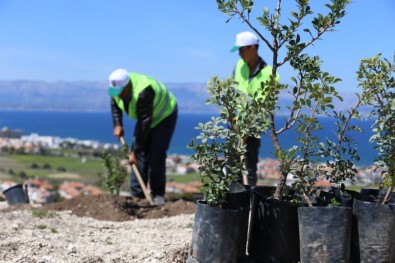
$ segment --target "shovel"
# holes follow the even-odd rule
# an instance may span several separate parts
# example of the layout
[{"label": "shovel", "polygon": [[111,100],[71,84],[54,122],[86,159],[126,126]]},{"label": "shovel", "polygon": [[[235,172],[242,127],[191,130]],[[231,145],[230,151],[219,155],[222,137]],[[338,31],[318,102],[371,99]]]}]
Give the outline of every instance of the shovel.
[{"label": "shovel", "polygon": [[[148,191],[143,180],[138,168],[135,164],[132,164],[132,168],[141,188],[142,188],[145,198],[149,201],[150,205],[154,205],[154,204],[150,195],[148,192]],[[126,145],[126,143],[123,137],[120,137],[120,142],[121,140],[122,145]]]}]

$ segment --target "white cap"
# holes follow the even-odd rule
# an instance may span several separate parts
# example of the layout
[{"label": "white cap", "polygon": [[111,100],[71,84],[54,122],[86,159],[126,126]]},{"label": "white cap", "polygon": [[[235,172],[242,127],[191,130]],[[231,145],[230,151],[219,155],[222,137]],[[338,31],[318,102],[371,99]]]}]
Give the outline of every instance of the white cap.
[{"label": "white cap", "polygon": [[108,94],[111,96],[119,96],[123,90],[123,88],[127,85],[130,80],[128,72],[124,69],[117,69],[110,74],[109,79],[109,83]]},{"label": "white cap", "polygon": [[242,32],[237,34],[236,36],[236,40],[235,44],[231,50],[229,51],[233,52],[237,50],[241,47],[248,46],[257,45],[259,40],[256,36],[256,35],[251,32],[247,31],[246,32]]}]

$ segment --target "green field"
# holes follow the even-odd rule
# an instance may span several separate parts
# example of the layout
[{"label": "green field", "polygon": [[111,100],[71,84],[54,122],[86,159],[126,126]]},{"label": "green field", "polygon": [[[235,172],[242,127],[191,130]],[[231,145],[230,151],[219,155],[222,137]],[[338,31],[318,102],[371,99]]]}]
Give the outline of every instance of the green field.
[{"label": "green field", "polygon": [[10,177],[17,182],[29,178],[41,178],[57,180],[67,180],[74,179],[89,183],[93,183],[99,178],[99,174],[105,172],[105,166],[100,158],[95,159],[83,157],[85,158],[51,156],[47,156],[27,154],[9,154],[5,155],[0,155],[1,174]]},{"label": "green field", "polygon": [[[61,182],[65,180],[81,181],[82,182],[92,184],[98,184],[100,176],[98,175],[107,173],[102,158],[92,158],[84,157],[82,158],[74,157],[47,156],[28,154],[0,154],[0,178],[8,178],[18,182],[21,182],[30,178],[36,178],[47,179],[54,182]],[[169,174],[167,176],[167,180],[183,183],[200,180],[199,175],[195,173],[183,175]]]},{"label": "green field", "polygon": [[167,181],[172,181],[182,183],[188,183],[194,181],[199,181],[201,180],[199,174],[197,173],[191,173],[189,174],[185,174],[181,175],[175,174],[168,174],[167,177]]}]

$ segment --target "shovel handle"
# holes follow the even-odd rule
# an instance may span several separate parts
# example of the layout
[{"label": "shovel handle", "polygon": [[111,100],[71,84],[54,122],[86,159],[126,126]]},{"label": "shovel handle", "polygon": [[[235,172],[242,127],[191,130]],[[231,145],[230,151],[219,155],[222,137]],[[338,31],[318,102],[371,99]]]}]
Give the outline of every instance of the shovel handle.
[{"label": "shovel handle", "polygon": [[138,167],[134,164],[132,164],[132,168],[137,179],[142,189],[146,199],[149,201],[150,205],[152,205],[154,204],[152,199],[147,189],[139,171]]},{"label": "shovel handle", "polygon": [[[138,168],[135,164],[132,164],[132,168],[137,179],[144,194],[145,198],[149,201],[150,205],[152,205],[154,204],[150,195],[143,180]],[[123,145],[127,144],[126,143],[124,137],[120,137],[120,140]]]}]

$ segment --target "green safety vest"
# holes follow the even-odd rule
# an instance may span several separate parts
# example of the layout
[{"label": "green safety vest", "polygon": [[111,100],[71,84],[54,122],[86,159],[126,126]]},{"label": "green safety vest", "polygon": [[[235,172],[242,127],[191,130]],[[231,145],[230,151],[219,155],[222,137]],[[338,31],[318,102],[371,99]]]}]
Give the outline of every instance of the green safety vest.
[{"label": "green safety vest", "polygon": [[119,96],[113,98],[119,108],[128,113],[128,116],[132,119],[136,119],[136,108],[137,102],[139,95],[143,90],[149,86],[153,88],[155,95],[153,105],[153,113],[151,127],[152,128],[158,125],[161,121],[172,113],[176,105],[176,100],[173,94],[169,92],[166,88],[164,84],[148,76],[132,72],[128,74],[131,81],[131,98],[127,112],[125,109],[125,106],[122,100]]},{"label": "green safety vest", "polygon": [[[242,91],[251,96],[253,96],[256,91],[261,88],[261,83],[264,82],[269,81],[272,73],[272,67],[267,65],[262,69],[260,71],[257,75],[253,77],[251,82],[249,78],[250,74],[248,64],[244,60],[240,59],[237,63],[235,68],[234,79],[238,84],[235,89]],[[277,75],[276,80],[279,81],[279,75]],[[267,96],[258,96],[264,98]]]}]

